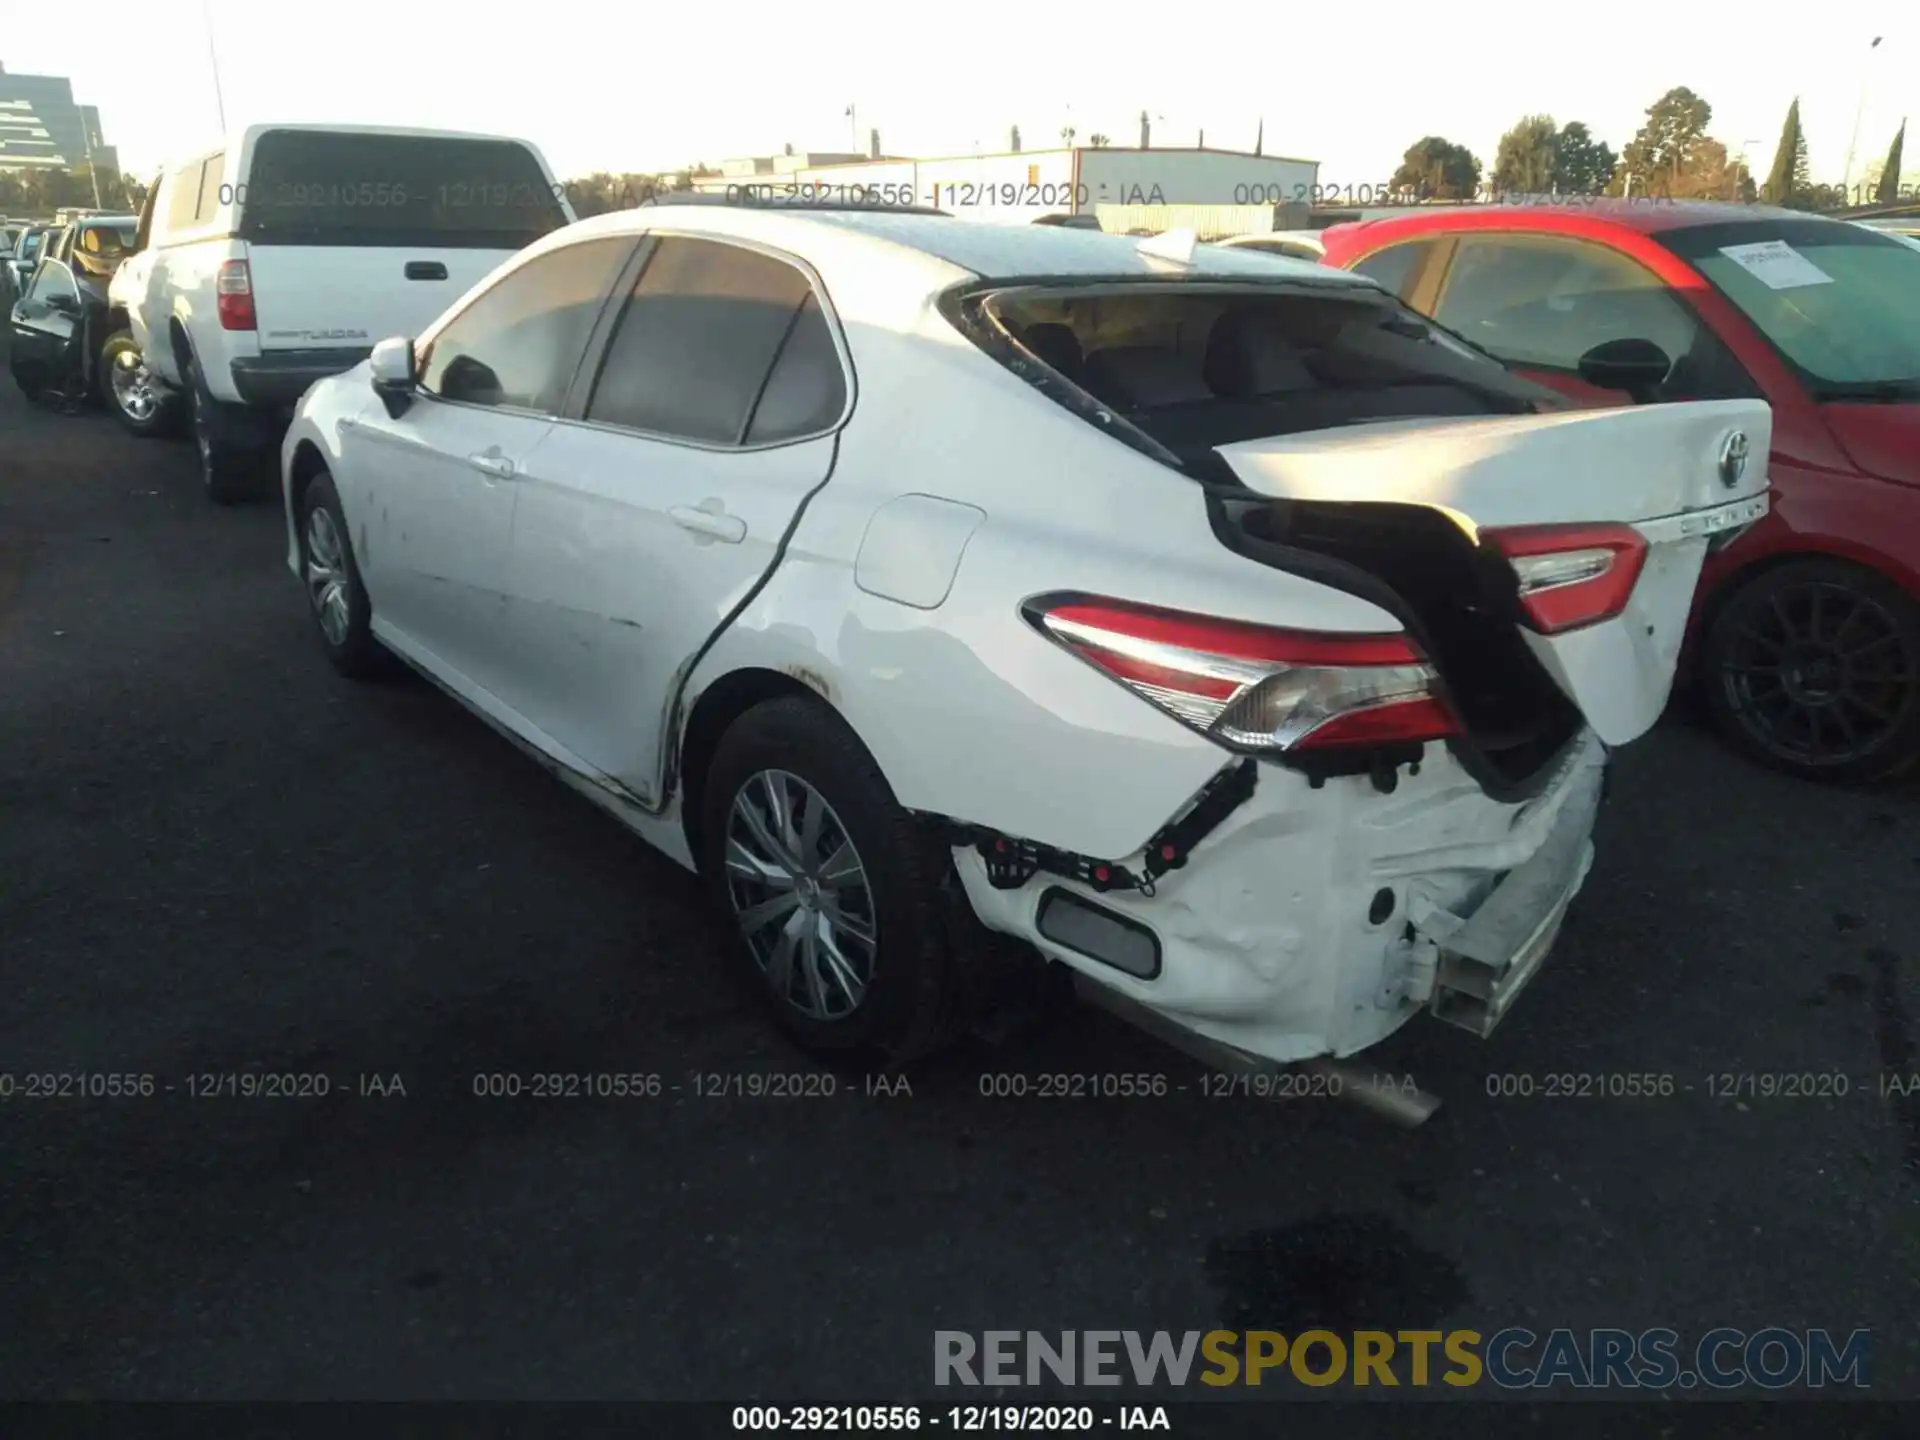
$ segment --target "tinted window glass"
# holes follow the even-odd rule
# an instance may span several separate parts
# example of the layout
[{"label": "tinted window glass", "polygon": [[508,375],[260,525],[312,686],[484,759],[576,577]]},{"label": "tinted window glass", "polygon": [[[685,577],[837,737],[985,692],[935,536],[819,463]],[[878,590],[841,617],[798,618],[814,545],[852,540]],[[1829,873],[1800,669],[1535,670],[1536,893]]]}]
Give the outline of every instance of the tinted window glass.
[{"label": "tinted window glass", "polygon": [[51,295],[63,295],[77,298],[77,288],[66,265],[62,262],[49,258],[36,269],[24,298],[30,301],[44,301]]},{"label": "tinted window glass", "polygon": [[[793,266],[751,250],[718,242],[670,237],[663,240],[639,278],[616,329],[586,413],[588,420],[727,445],[741,441],[775,360],[811,291],[806,277]],[[795,418],[784,398],[769,415],[769,427]],[[791,403],[803,407],[804,381],[792,380]]]},{"label": "tinted window glass", "polygon": [[1366,257],[1352,266],[1352,270],[1374,280],[1387,290],[1404,298],[1412,280],[1431,245],[1430,241],[1415,241],[1382,250]]},{"label": "tinted window glass", "polygon": [[1663,233],[1661,242],[1691,262],[1717,291],[1740,310],[1817,393],[1837,399],[1862,387],[1888,398],[1920,398],[1920,253],[1891,237],[1839,222],[1813,219],[1744,222]]},{"label": "tinted window glass", "polygon": [[1651,271],[1604,245],[1539,236],[1463,236],[1447,276],[1435,318],[1504,361],[1519,366],[1576,373],[1582,354],[1607,341],[1631,338],[1653,341],[1675,362],[1662,398],[1732,398],[1754,393],[1744,372],[1717,337]]},{"label": "tinted window glass", "polygon": [[509,141],[288,130],[268,132],[257,140],[246,182],[240,237],[255,243],[520,249],[567,223],[558,194],[528,147]]},{"label": "tinted window glass", "polygon": [[633,247],[630,238],[609,238],[570,245],[528,262],[477,299],[433,339],[422,366],[422,388],[447,400],[552,412],[559,409],[605,296]]},{"label": "tinted window glass", "polygon": [[749,424],[746,436],[747,444],[763,444],[818,433],[837,422],[846,405],[845,376],[828,323],[816,297],[809,293],[775,362]]}]

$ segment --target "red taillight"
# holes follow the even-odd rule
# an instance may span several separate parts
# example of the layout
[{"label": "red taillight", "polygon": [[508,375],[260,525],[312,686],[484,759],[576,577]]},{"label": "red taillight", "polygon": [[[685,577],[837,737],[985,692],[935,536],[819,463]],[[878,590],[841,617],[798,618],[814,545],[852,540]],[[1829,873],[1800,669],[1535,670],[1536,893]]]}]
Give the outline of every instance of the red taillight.
[{"label": "red taillight", "polygon": [[217,315],[222,329],[232,331],[248,331],[257,328],[248,262],[241,260],[229,260],[221,265],[217,275],[216,290]]},{"label": "red taillight", "polygon": [[1189,726],[1234,749],[1255,753],[1425,741],[1460,733],[1459,722],[1437,690],[1437,675],[1405,634],[1340,634],[1286,630],[1101,599],[1077,599],[1032,604],[1028,612],[1052,638],[1138,695]]},{"label": "red taillight", "polygon": [[1518,594],[1532,629],[1544,635],[1558,634],[1615,617],[1625,609],[1644,565],[1648,547],[1645,538],[1630,526],[1619,524],[1569,524],[1514,527],[1483,532],[1485,538],[1509,560],[1519,581]]}]

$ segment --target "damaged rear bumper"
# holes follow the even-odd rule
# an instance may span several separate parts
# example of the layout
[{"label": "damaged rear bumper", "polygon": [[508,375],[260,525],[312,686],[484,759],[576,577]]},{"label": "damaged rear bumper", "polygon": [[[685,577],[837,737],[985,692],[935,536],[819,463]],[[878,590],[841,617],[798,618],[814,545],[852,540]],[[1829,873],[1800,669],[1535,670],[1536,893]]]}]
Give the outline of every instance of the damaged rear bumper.
[{"label": "damaged rear bumper", "polygon": [[[1392,793],[1382,794],[1363,776],[1313,786],[1293,772],[1262,765],[1253,792],[1195,843],[1185,862],[1142,890],[1105,887],[1091,875],[1036,874],[1016,887],[992,875],[979,847],[955,847],[956,865],[976,914],[989,928],[1019,937],[1071,969],[1095,999],[1214,1065],[1230,1069],[1350,1056],[1382,1040],[1422,1009],[1484,1036],[1500,1022],[1547,957],[1592,862],[1591,836],[1605,777],[1605,748],[1585,732],[1565,751],[1545,788],[1523,804],[1495,802],[1438,746]],[[1146,853],[1114,865],[1145,870]]]}]

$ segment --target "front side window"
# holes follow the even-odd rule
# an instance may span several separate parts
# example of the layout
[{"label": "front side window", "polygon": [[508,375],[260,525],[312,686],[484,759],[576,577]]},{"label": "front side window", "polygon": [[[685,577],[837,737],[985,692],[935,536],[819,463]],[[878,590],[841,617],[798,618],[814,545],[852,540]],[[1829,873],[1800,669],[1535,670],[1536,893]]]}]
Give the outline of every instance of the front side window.
[{"label": "front side window", "polygon": [[157,177],[153,184],[149,186],[144,198],[131,247],[135,253],[144,250],[150,242],[155,210],[160,189],[160,181]]},{"label": "front side window", "polygon": [[78,299],[78,289],[65,263],[49,257],[37,267],[24,298],[28,302],[46,303],[50,297],[63,296]]},{"label": "front side window", "polygon": [[1741,221],[1666,232],[1658,237],[1663,245],[1688,262],[1755,326],[1819,398],[1920,398],[1920,251],[1865,228],[1833,220]]},{"label": "front side window", "polygon": [[1665,352],[1674,365],[1658,399],[1740,398],[1757,393],[1722,341],[1656,275],[1621,253],[1597,243],[1542,235],[1468,235],[1460,238],[1434,318],[1504,362],[1527,368],[1577,375],[1582,357],[1604,342],[1626,339],[1648,340]]},{"label": "front side window", "polygon": [[524,263],[475,300],[432,339],[422,363],[422,389],[443,399],[478,405],[555,413],[561,407],[594,323],[618,273],[634,249],[631,238],[613,237],[564,246]]},{"label": "front side window", "polygon": [[663,238],[640,276],[614,332],[585,414],[587,420],[677,438],[724,445],[772,443],[822,431],[836,422],[846,403],[845,377],[827,320],[805,274],[785,261],[732,244],[672,236]]}]

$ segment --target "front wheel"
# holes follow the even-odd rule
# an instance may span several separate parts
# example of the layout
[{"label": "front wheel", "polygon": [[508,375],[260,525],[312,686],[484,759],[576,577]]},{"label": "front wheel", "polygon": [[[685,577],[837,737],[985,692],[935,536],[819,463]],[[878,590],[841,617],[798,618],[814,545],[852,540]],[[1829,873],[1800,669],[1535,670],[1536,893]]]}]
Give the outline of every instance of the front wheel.
[{"label": "front wheel", "polygon": [[151,372],[131,331],[123,329],[108,337],[101,349],[98,369],[109,408],[125,430],[140,437],[151,438],[168,433],[173,427],[177,403]]},{"label": "front wheel", "polygon": [[1848,785],[1893,777],[1920,759],[1920,605],[1880,574],[1849,563],[1822,558],[1785,563],[1746,582],[1718,609],[1706,638],[1701,662],[1708,704],[1717,727],[1729,742],[1758,762],[1807,779]]},{"label": "front wheel", "polygon": [[804,1048],[827,1054],[872,1052],[896,1064],[928,1054],[950,1041],[966,1021],[963,981],[941,891],[952,864],[946,849],[924,834],[897,801],[871,755],[838,714],[818,700],[796,696],[764,702],[738,719],[721,739],[705,781],[700,866],[735,931],[738,969],[777,1025]]}]

